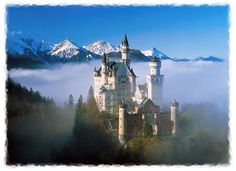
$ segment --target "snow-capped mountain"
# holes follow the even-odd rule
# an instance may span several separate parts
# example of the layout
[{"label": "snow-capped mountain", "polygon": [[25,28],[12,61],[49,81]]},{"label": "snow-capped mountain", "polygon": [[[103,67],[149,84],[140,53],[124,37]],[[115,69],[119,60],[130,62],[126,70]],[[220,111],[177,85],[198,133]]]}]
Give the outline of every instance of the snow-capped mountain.
[{"label": "snow-capped mountain", "polygon": [[82,47],[77,46],[68,39],[66,39],[61,42],[55,45],[52,50],[48,52],[48,54],[50,57],[50,58],[54,57],[58,57],[62,59],[66,59],[68,61],[87,61],[93,59],[97,59],[98,57],[98,55],[93,53]]},{"label": "snow-capped mountain", "polygon": [[46,40],[41,40],[39,44],[38,51],[41,52],[48,52],[52,50],[54,47],[56,45]]},{"label": "snow-capped mountain", "polygon": [[57,44],[54,44],[46,40],[38,41],[34,40],[34,39],[24,35],[20,33],[21,34],[8,34],[6,42],[6,50],[8,58],[7,63],[8,68],[23,67],[31,68],[32,67],[46,65],[48,66],[51,63],[79,62],[83,62],[88,61],[94,59],[100,58],[99,56],[89,51],[82,47],[77,46],[69,40],[67,39]]},{"label": "snow-capped mountain", "polygon": [[193,60],[194,61],[201,61],[214,62],[223,62],[223,59],[221,59],[217,57],[210,56],[208,57],[198,57]]},{"label": "snow-capped mountain", "polygon": [[[57,44],[54,44],[49,41],[45,40],[37,41],[34,39],[21,33],[16,33],[12,34],[8,34],[6,42],[6,51],[8,56],[7,65],[9,67],[34,67],[40,65],[50,65],[50,63],[59,62],[59,63],[72,62],[83,62],[95,59],[101,59],[103,54],[105,53],[113,60],[120,60],[121,54],[119,46],[115,47],[106,41],[97,41],[89,45],[85,46],[78,46],[74,43],[68,39],[66,39],[61,42]],[[155,48],[151,48],[151,49],[143,51],[136,49],[130,49],[129,58],[134,62],[147,62],[151,60],[153,56],[160,58],[160,60],[169,60],[175,62],[190,62],[188,61],[196,62],[200,61],[207,62],[223,62],[223,60],[219,58],[211,56],[207,57],[199,57],[194,59],[178,58],[171,58],[165,54]]]},{"label": "snow-capped mountain", "polygon": [[117,51],[117,48],[110,44],[109,42],[100,40],[99,41],[95,41],[95,42],[89,45],[85,46],[82,46],[89,51],[98,55],[104,55],[102,54],[107,53],[105,54]]},{"label": "snow-capped mountain", "polygon": [[52,43],[48,41],[44,40],[38,41],[32,38],[21,33],[14,33],[16,34],[12,34],[8,35],[6,42],[6,50],[8,54],[18,56],[38,57],[40,56],[45,55],[50,51],[52,50],[55,45]]},{"label": "snow-capped mountain", "polygon": [[152,48],[148,50],[141,51],[146,57],[150,57],[155,56],[159,58],[161,60],[170,60],[176,62],[187,62],[191,61],[195,62],[199,61],[216,62],[223,62],[223,60],[217,57],[210,56],[208,57],[198,57],[192,60],[191,59],[183,58],[171,58],[169,57],[165,54],[155,48]]},{"label": "snow-capped mountain", "polygon": [[184,58],[171,58],[172,61],[177,62],[188,62],[192,60],[185,58]]},{"label": "snow-capped mountain", "polygon": [[154,47],[148,50],[145,50],[141,51],[144,55],[148,57],[155,56],[161,59],[161,60],[172,59],[165,54],[158,50]]},{"label": "snow-capped mountain", "polygon": [[58,44],[56,44],[53,48],[48,54],[53,56],[57,56],[63,58],[70,58],[79,54],[80,52],[79,53],[79,48],[75,45],[68,39],[66,39],[64,40]]}]

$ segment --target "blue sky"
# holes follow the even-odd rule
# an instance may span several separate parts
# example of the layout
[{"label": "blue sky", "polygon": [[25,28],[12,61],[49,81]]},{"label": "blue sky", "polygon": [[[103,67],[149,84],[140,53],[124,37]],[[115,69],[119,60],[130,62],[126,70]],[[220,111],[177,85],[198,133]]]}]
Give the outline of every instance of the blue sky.
[{"label": "blue sky", "polygon": [[79,6],[9,6],[7,9],[7,27],[9,31],[20,31],[37,40],[48,40],[54,43],[58,43],[67,37],[78,45],[86,45],[96,40],[105,40],[114,45],[118,45],[126,32],[128,36],[130,47],[143,50],[155,47],[171,57],[178,57],[193,58],[199,56],[207,56],[211,55],[223,58],[228,58],[228,43],[229,35],[228,31],[229,27],[228,14],[229,10],[228,6],[135,6],[91,6],[87,7]]}]

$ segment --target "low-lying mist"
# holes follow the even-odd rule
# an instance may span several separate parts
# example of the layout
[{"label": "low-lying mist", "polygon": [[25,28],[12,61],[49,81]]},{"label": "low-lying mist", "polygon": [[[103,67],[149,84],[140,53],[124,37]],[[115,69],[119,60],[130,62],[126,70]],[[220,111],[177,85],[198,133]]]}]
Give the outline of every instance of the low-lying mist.
[{"label": "low-lying mist", "polygon": [[[188,103],[192,103],[209,102],[214,103],[226,112],[228,108],[228,63],[226,62],[221,63],[201,62],[179,62],[163,61],[162,64],[161,73],[165,75],[163,95],[165,104],[168,105],[171,100],[175,99],[181,103],[179,104]],[[86,98],[88,90],[91,85],[93,86],[93,73],[94,67],[100,67],[100,61],[94,61],[87,64],[66,64],[53,66],[49,69],[13,69],[9,71],[9,74],[12,79],[28,88],[33,88],[33,90],[37,90],[44,96],[53,97],[56,103],[63,105],[71,93],[76,99],[81,95]],[[134,70],[137,76],[137,84],[141,84],[145,83],[146,76],[149,72],[149,67],[147,62],[139,62],[137,63],[131,63],[131,66]]]},{"label": "low-lying mist", "polygon": [[[95,61],[88,64],[67,64],[54,66],[49,69],[14,69],[9,71],[9,76],[14,80],[24,86],[40,92],[42,96],[53,97],[56,103],[60,105],[60,108],[54,104],[43,103],[36,103],[31,100],[36,95],[30,90],[24,94],[16,93],[25,88],[20,88],[16,85],[9,89],[8,94],[7,135],[8,147],[7,164],[109,164],[200,164],[215,164],[228,163],[229,157],[228,126],[228,65],[226,62],[222,63],[196,63],[192,62],[182,63],[175,63],[168,61],[163,61],[161,73],[165,75],[164,88],[164,100],[166,107],[173,98],[180,102],[181,106],[181,112],[177,115],[179,128],[177,136],[170,137],[166,136],[137,137],[129,141],[127,145],[127,149],[121,149],[117,141],[117,137],[108,134],[104,126],[100,127],[89,122],[94,116],[88,113],[94,110],[86,101],[90,85],[93,85],[93,68],[100,66],[100,61]],[[140,84],[145,83],[145,77],[149,70],[148,63],[131,63],[138,78],[136,83]],[[77,99],[81,93],[84,97],[84,102],[78,107],[79,102]],[[107,123],[105,121],[110,118],[105,113],[99,123]],[[72,106],[70,106],[69,96],[71,93],[74,97]],[[86,120],[81,116],[91,116]]]}]

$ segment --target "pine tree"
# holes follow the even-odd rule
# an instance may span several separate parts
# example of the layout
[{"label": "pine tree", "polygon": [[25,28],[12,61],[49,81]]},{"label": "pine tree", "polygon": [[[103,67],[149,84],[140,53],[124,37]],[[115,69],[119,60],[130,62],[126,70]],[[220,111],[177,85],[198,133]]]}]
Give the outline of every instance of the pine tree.
[{"label": "pine tree", "polygon": [[73,107],[74,105],[73,95],[72,97],[71,93],[69,96],[68,103],[70,107]]},{"label": "pine tree", "polygon": [[75,119],[73,132],[74,134],[78,134],[79,133],[79,129],[85,124],[86,120],[86,107],[83,101],[83,99],[82,95],[80,95],[78,101],[76,105],[75,114]]},{"label": "pine tree", "polygon": [[88,92],[87,103],[90,99],[94,98],[94,90],[92,86],[91,85]]},{"label": "pine tree", "polygon": [[88,95],[86,108],[87,110],[87,114],[90,119],[98,122],[99,121],[99,117],[100,113],[95,99],[94,96],[94,91],[92,87],[92,86],[89,88]]},{"label": "pine tree", "polygon": [[86,113],[85,105],[84,104],[82,95],[80,95],[78,101],[76,105],[76,113],[75,117],[77,117],[75,119],[76,121],[83,120],[85,119],[85,111]]}]

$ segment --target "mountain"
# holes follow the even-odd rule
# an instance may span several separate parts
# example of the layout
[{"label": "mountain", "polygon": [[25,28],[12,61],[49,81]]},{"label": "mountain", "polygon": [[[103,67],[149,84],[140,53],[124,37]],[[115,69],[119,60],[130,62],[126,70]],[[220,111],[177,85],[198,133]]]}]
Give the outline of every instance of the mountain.
[{"label": "mountain", "polygon": [[47,56],[47,55],[54,47],[56,45],[46,40],[42,40],[39,42],[39,46],[37,50],[37,54],[40,56]]},{"label": "mountain", "polygon": [[45,40],[37,41],[30,37],[20,33],[15,34],[8,34],[6,42],[6,50],[8,58],[7,59],[7,65],[8,69],[18,67],[34,68],[37,66],[49,65],[50,63],[61,62],[82,62],[90,60],[99,58],[100,59],[99,55],[93,53],[89,51],[82,47],[78,47],[68,39],[66,39],[61,42],[57,44],[54,44],[49,41]]},{"label": "mountain", "polygon": [[11,54],[12,55],[20,55],[33,56],[37,56],[36,50],[38,49],[39,45],[39,43],[32,38],[19,33],[17,34],[12,34],[7,37],[6,44],[6,49],[7,53]]},{"label": "mountain", "polygon": [[145,50],[141,51],[145,56],[150,57],[155,56],[161,59],[161,60],[165,60],[170,59],[168,60],[172,59],[165,54],[161,52],[154,47],[148,50]]},{"label": "mountain", "polygon": [[68,39],[66,39],[64,40],[58,44],[55,45],[52,50],[48,52],[48,54],[53,56],[57,56],[61,58],[70,58],[79,54],[80,52],[79,53],[79,48],[75,45]]},{"label": "mountain", "polygon": [[[66,39],[56,44],[49,42],[51,41],[44,40],[38,41],[32,38],[21,33],[15,33],[13,34],[8,34],[6,42],[7,61],[7,65],[8,69],[20,67],[29,68],[48,66],[52,63],[78,62],[84,62],[96,59],[101,59],[103,54],[105,53],[113,60],[120,60],[121,54],[119,46],[116,47],[110,44],[109,42],[100,40],[86,46],[78,46],[70,40]],[[219,58],[211,56],[207,57],[199,57],[192,60],[184,58],[172,58],[163,53],[155,48],[150,49],[141,51],[137,49],[130,49],[129,56],[130,59],[135,62],[147,62],[151,60],[153,56],[160,58],[160,60],[170,60],[174,62],[187,62],[191,61],[196,62],[200,61],[209,62],[222,62],[223,60]]]},{"label": "mountain", "polygon": [[[146,62],[150,61],[152,57],[148,57],[144,55],[143,54],[140,50],[134,49],[130,49],[129,54],[129,59],[133,61],[134,62]],[[121,58],[121,53],[119,50],[118,52],[117,51],[111,52],[106,55],[112,60],[114,60],[119,61]]]},{"label": "mountain", "polygon": [[117,48],[116,48],[108,42],[106,41],[98,40],[100,41],[95,41],[95,42],[89,45],[85,46],[82,46],[89,51],[98,55],[102,55],[101,56],[105,53],[107,53],[105,54],[118,51]]},{"label": "mountain", "polygon": [[155,48],[152,48],[148,50],[141,51],[146,57],[150,57],[155,56],[159,58],[161,60],[170,60],[176,62],[187,62],[191,61],[196,62],[200,61],[209,62],[223,62],[223,60],[217,57],[210,56],[208,57],[198,57],[192,60],[191,59],[183,58],[171,58],[169,57],[165,54]]},{"label": "mountain", "polygon": [[91,52],[82,47],[79,47],[77,46],[68,39],[66,39],[61,42],[55,45],[52,50],[48,52],[49,57],[47,57],[51,59],[51,61],[56,60],[62,62],[76,62],[80,61],[80,62],[84,61],[88,61],[88,60],[100,58],[98,55]]},{"label": "mountain", "polygon": [[24,35],[21,33],[14,33],[16,34],[11,34],[7,36],[6,42],[7,62],[7,67],[8,69],[13,68],[23,67],[32,68],[38,67],[43,65],[47,65],[47,61],[40,57],[38,53],[39,53],[41,48],[43,48],[44,44],[39,42],[28,36]]},{"label": "mountain", "polygon": [[172,61],[177,62],[187,62],[192,61],[190,59],[182,58],[171,58]]},{"label": "mountain", "polygon": [[193,60],[194,61],[201,61],[214,62],[223,62],[224,60],[220,58],[211,56],[207,57],[198,57]]}]

